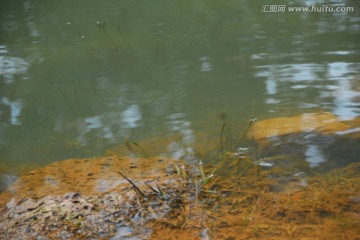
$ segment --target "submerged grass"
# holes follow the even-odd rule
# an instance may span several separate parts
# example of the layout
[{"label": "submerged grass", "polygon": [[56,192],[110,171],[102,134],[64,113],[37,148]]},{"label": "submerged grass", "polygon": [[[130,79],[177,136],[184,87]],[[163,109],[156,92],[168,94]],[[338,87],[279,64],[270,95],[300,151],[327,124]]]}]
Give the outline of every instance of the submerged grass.
[{"label": "submerged grass", "polygon": [[231,126],[228,122],[227,124],[227,114],[225,113],[221,113],[219,116],[220,120],[222,121],[222,125],[220,133],[220,143],[219,154],[221,154],[225,152],[223,151],[228,151],[231,149],[232,145],[231,140],[232,142],[231,130]]},{"label": "submerged grass", "polygon": [[[335,170],[327,174],[319,174],[299,180],[289,176],[287,179],[281,178],[268,178],[273,174],[274,170],[264,170],[258,176],[250,172],[243,175],[234,175],[218,178],[215,184],[202,186],[200,191],[196,188],[189,187],[189,191],[196,191],[196,201],[186,201],[185,205],[172,210],[169,216],[161,221],[153,221],[148,223],[154,230],[153,239],[175,239],[168,236],[181,236],[187,239],[197,239],[201,231],[207,228],[213,239],[250,239],[254,238],[271,239],[300,239],[304,238],[319,239],[357,239],[360,235],[360,183],[359,179],[360,169],[360,162],[341,169]],[[299,183],[306,178],[307,184],[303,185]],[[171,226],[165,224],[168,219],[172,221]]]},{"label": "submerged grass", "polygon": [[[153,239],[174,239],[167,236],[181,236],[187,239],[198,239],[199,232],[205,232],[213,239],[250,239],[254,238],[275,239],[360,239],[360,163],[354,163],[343,169],[337,169],[325,174],[316,174],[308,176],[297,173],[295,169],[285,169],[281,166],[269,168],[263,167],[270,160],[286,158],[288,156],[277,156],[272,159],[265,158],[260,156],[260,148],[255,153],[241,147],[233,151],[226,140],[231,134],[230,125],[226,123],[226,115],[221,114],[223,121],[220,133],[220,146],[217,163],[204,166],[203,162],[199,160],[199,166],[193,166],[198,174],[194,177],[189,169],[185,175],[177,166],[177,173],[187,180],[188,192],[194,192],[195,200],[186,201],[186,207],[180,207],[172,211],[168,217],[172,219],[177,218],[180,222],[172,221],[171,227],[162,221],[155,221],[148,223],[154,230]],[[253,112],[250,121],[241,142],[255,120]],[[227,128],[228,136],[224,137]]]},{"label": "submerged grass", "polygon": [[[219,116],[222,122],[222,125],[220,133],[220,147],[218,153],[218,157],[214,172],[216,171],[220,171],[225,168],[225,169],[229,169],[235,165],[237,167],[233,169],[232,174],[237,174],[244,170],[240,163],[244,162],[249,165],[248,163],[254,167],[256,171],[256,175],[259,176],[262,168],[262,162],[260,158],[260,147],[255,155],[248,152],[251,149],[242,146],[245,138],[256,119],[254,116],[255,100],[253,100],[251,115],[249,122],[237,145],[239,147],[236,149],[233,148],[232,139],[231,125],[227,121],[227,114],[223,113],[222,112]],[[245,170],[248,171],[248,166],[247,166]]]}]

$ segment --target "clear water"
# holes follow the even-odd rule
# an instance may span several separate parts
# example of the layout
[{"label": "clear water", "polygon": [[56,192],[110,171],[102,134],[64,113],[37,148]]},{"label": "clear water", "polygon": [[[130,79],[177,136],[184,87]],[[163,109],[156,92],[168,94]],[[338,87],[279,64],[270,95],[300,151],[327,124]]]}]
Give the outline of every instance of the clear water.
[{"label": "clear water", "polygon": [[[179,0],[165,1],[126,0],[122,1],[29,1],[8,1],[0,2],[0,165],[2,174],[15,172],[22,168],[30,168],[63,159],[70,158],[102,155],[107,148],[124,142],[124,137],[129,136],[136,141],[179,133],[195,139],[198,132],[209,134],[219,133],[221,123],[216,116],[223,112],[229,116],[229,122],[234,126],[246,126],[251,115],[253,98],[255,102],[255,116],[261,119],[311,112],[324,111],[331,112],[344,120],[352,119],[360,115],[360,6],[358,1],[308,1],[304,2],[282,1],[285,6],[303,6],[315,4],[334,6],[352,6],[356,11],[345,13],[276,13],[262,12],[264,5],[258,1]],[[311,154],[321,162],[317,165],[327,165],[319,151],[310,147]],[[353,160],[359,159],[359,152],[352,156]]]}]

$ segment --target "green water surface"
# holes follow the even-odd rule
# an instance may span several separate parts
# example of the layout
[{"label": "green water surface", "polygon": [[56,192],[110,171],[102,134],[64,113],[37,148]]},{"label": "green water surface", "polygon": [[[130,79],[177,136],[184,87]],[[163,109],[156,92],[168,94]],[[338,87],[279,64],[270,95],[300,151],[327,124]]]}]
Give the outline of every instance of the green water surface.
[{"label": "green water surface", "polygon": [[[252,113],[252,105],[255,100],[254,116],[260,119],[292,115],[308,112],[326,111],[335,114],[341,120],[350,120],[360,115],[360,9],[358,1],[325,1],[173,0],[146,1],[142,0],[72,1],[8,0],[0,2],[0,165],[2,174],[16,174],[17,169],[24,165],[30,168],[66,158],[101,156],[107,148],[124,142],[126,135],[135,141],[175,134],[181,135],[189,141],[188,148],[196,141],[197,133],[218,134],[222,124],[217,116],[223,111],[235,130],[247,125]],[[351,6],[355,11],[343,12],[270,12],[269,5],[298,6],[316,5]],[[310,146],[306,149],[316,155],[313,160],[307,160],[310,167],[326,165],[329,141],[315,138],[317,143],[304,139],[301,144]],[[359,150],[352,152],[349,162],[360,159]],[[233,131],[234,138],[240,138],[241,133]]]}]

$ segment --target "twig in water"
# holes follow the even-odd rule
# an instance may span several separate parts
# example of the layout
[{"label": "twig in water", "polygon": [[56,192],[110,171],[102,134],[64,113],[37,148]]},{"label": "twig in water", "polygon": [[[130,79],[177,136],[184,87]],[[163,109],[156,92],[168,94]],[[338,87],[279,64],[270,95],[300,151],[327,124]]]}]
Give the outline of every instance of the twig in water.
[{"label": "twig in water", "polygon": [[133,182],[119,171],[118,173],[126,180],[130,183],[138,194],[141,194],[139,195],[143,198],[147,197],[146,196]]},{"label": "twig in water", "polygon": [[167,195],[159,186],[156,182],[156,185],[162,197],[166,197]]},{"label": "twig in water", "polygon": [[159,191],[155,190],[155,189],[145,182],[143,183],[150,188],[154,193],[159,194]]},{"label": "twig in water", "polygon": [[135,154],[135,152],[131,146],[130,141],[129,143],[129,138],[130,137],[126,136],[124,141],[126,146],[131,152],[131,153]]},{"label": "twig in water", "polygon": [[57,87],[65,99],[71,110],[73,110],[72,105],[71,105],[69,100],[65,93],[63,91],[60,87]]},{"label": "twig in water", "polygon": [[75,87],[74,81],[72,81],[73,91],[77,101],[80,107],[82,107],[78,94],[77,90],[76,89],[76,85]]}]

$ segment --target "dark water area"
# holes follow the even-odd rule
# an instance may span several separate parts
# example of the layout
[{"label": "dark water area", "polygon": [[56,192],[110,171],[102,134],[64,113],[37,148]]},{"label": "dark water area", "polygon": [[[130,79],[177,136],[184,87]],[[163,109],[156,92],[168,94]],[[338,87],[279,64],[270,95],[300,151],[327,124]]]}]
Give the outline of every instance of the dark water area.
[{"label": "dark water area", "polygon": [[[197,142],[209,136],[218,136],[222,125],[219,115],[225,112],[233,129],[234,144],[240,140],[252,114],[259,120],[317,112],[328,112],[336,116],[338,121],[352,121],[360,116],[360,26],[359,3],[355,1],[287,1],[262,3],[257,1],[159,1],[155,2],[143,1],[53,1],[2,1],[0,10],[0,172],[7,183],[20,173],[61,159],[101,156],[108,150],[123,144],[127,137],[139,143],[158,137],[158,145],[163,144],[162,138],[178,139],[167,141],[160,155],[181,158],[188,153],[195,154]],[[299,137],[296,145],[288,144],[277,150],[273,154],[289,154],[310,168],[337,164],[346,153],[346,163],[360,160],[358,139],[318,137],[310,138]],[[353,7],[346,12],[290,12],[289,6],[316,6]],[[314,155],[314,161],[306,161],[306,150],[315,142],[321,151],[310,147],[310,154]],[[286,6],[283,13],[280,9],[272,10],[271,6]],[[181,135],[182,147],[173,147]],[[351,127],[356,131],[359,125]]]}]

